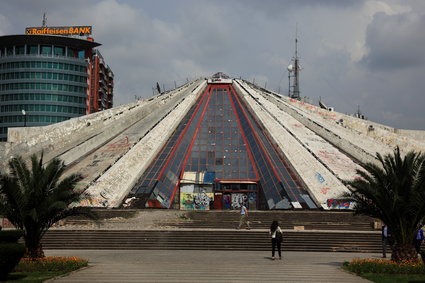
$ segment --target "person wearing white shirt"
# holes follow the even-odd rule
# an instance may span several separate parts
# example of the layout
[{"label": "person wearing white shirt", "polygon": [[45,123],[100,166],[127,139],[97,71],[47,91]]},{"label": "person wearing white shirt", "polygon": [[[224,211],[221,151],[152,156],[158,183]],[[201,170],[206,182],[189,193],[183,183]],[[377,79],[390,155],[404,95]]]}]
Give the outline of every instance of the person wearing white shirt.
[{"label": "person wearing white shirt", "polygon": [[246,229],[250,230],[250,227],[248,219],[248,211],[246,207],[242,202],[240,205],[240,218],[239,225],[237,229],[239,229],[244,225],[246,225]]}]

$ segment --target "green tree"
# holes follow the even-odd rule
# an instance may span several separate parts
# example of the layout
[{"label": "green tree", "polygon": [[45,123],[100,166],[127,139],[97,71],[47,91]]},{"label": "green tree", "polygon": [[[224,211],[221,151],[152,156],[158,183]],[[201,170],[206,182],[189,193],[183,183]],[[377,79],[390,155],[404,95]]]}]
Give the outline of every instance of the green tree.
[{"label": "green tree", "polygon": [[417,260],[417,255],[413,243],[417,231],[425,216],[425,154],[418,153],[413,151],[408,152],[404,157],[401,156],[399,147],[396,147],[393,153],[383,156],[377,153],[376,158],[379,162],[378,164],[368,163],[363,167],[365,171],[359,170],[356,173],[361,177],[348,182],[354,190],[344,196],[355,202],[354,209],[356,213],[370,216],[378,219],[387,224],[396,242],[393,248],[392,259],[396,261],[409,260]]},{"label": "green tree", "polygon": [[65,169],[64,163],[57,158],[53,159],[45,166],[43,166],[43,155],[38,159],[36,155],[31,156],[31,168],[28,168],[25,162],[21,157],[13,158],[9,161],[10,174],[0,174],[0,214],[6,217],[16,227],[24,231],[24,241],[27,249],[25,257],[34,258],[44,257],[44,254],[41,243],[41,239],[50,227],[56,222],[69,216],[82,215],[94,219],[97,217],[89,208],[76,206],[72,207],[71,204],[76,203],[88,197],[87,194],[81,192],[75,189],[76,184],[83,178],[80,174],[73,174],[65,178],[60,178]]}]

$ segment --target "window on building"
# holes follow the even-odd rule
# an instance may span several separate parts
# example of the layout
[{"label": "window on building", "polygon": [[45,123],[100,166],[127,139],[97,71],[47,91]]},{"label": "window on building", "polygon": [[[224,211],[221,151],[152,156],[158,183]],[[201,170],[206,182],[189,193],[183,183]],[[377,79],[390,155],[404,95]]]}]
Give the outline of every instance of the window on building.
[{"label": "window on building", "polygon": [[13,56],[13,46],[11,47],[7,47],[6,50],[7,56]]},{"label": "window on building", "polygon": [[68,48],[68,57],[77,57],[78,55],[78,54],[77,50],[70,48]]},{"label": "window on building", "polygon": [[65,49],[64,47],[56,46],[54,48],[54,56],[65,56]]},{"label": "window on building", "polygon": [[38,46],[36,45],[27,45],[27,51],[26,53],[30,55],[37,55],[38,53]]},{"label": "window on building", "polygon": [[24,55],[25,53],[25,46],[23,45],[19,45],[21,46],[16,46],[15,49],[15,54],[18,55]]},{"label": "window on building", "polygon": [[46,45],[42,45],[41,48],[41,55],[50,56],[52,55],[52,46]]}]

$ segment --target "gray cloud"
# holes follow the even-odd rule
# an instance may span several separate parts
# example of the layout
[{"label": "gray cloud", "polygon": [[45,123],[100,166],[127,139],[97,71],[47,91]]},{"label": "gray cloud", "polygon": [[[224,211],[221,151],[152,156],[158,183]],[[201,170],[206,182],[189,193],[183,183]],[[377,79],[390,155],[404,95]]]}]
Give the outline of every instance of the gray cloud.
[{"label": "gray cloud", "polygon": [[425,64],[425,14],[419,14],[415,11],[412,12],[393,15],[388,15],[382,12],[376,14],[372,22],[368,27],[366,37],[366,45],[369,51],[367,55],[362,59],[362,63],[372,70],[386,70],[397,69],[421,65]]},{"label": "gray cloud", "polygon": [[[189,79],[210,75],[218,71],[223,71],[233,76],[255,81],[263,86],[286,93],[288,84],[286,67],[294,53],[295,26],[298,22],[299,52],[303,69],[301,73],[301,93],[317,102],[319,96],[338,111],[345,113],[354,113],[358,104],[369,119],[395,127],[425,129],[425,112],[420,108],[425,104],[423,92],[425,85],[422,75],[425,71],[423,64],[423,32],[418,31],[423,25],[423,16],[417,11],[424,11],[424,1],[389,0],[384,2],[372,0],[367,1],[313,0],[295,1],[219,0],[215,1],[183,0],[176,1],[164,0],[150,1],[124,0],[66,1],[44,0],[17,0],[4,2],[0,11],[0,34],[23,34],[25,26],[40,26],[43,12],[47,11],[48,25],[93,25],[94,39],[102,44],[100,50],[115,74],[115,105],[131,102],[136,96],[147,97],[152,95],[152,87],[158,82],[168,89]],[[400,61],[387,61],[391,57]]]}]

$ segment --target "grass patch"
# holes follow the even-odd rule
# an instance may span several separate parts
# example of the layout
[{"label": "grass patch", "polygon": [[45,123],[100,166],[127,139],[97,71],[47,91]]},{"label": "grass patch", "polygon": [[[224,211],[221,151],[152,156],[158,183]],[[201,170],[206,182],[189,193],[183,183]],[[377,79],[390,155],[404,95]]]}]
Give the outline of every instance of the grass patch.
[{"label": "grass patch", "polygon": [[342,268],[347,271],[352,272],[360,276],[373,282],[382,283],[405,282],[425,282],[425,265],[420,261],[409,261],[398,263],[389,260],[377,259],[356,259],[349,262],[344,262],[343,266]]},{"label": "grass patch", "polygon": [[194,216],[196,213],[196,211],[195,211],[191,210],[193,211],[188,211],[178,216],[180,219],[185,220],[191,220]]},{"label": "grass patch", "polygon": [[362,277],[376,283],[412,283],[417,282],[415,283],[425,282],[425,275],[411,274],[413,275],[403,274],[381,274],[365,273],[367,274],[362,274],[361,277]]},{"label": "grass patch", "polygon": [[14,271],[6,278],[6,282],[23,282],[40,283],[48,279],[58,276],[66,274],[75,270],[77,270],[88,265],[88,260],[83,259],[75,257],[46,257],[32,261],[26,258],[22,259],[19,264],[15,267]]},{"label": "grass patch", "polygon": [[137,215],[137,211],[135,210],[133,211],[129,211],[125,213],[120,217],[123,217],[125,219],[129,219],[133,218]]},{"label": "grass patch", "polygon": [[183,214],[178,217],[183,220],[187,220],[190,219],[187,215]]}]

